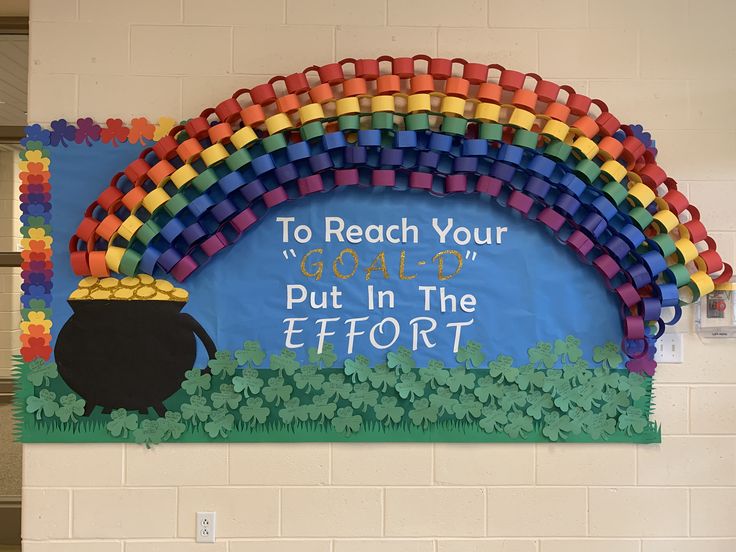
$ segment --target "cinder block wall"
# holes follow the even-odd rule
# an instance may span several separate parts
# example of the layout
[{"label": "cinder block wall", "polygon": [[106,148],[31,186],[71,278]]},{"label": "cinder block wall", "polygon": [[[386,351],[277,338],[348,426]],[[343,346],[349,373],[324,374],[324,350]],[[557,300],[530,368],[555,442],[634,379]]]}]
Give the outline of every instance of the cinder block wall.
[{"label": "cinder block wall", "polygon": [[[687,364],[660,367],[657,388],[657,416],[666,432],[662,446],[340,444],[160,446],[149,452],[141,447],[33,445],[24,447],[24,535],[26,552],[194,552],[194,511],[217,510],[219,543],[201,550],[248,552],[733,552],[736,547],[736,344],[725,342],[702,344],[685,320]],[[643,123],[656,136],[663,166],[683,183],[728,258],[735,259],[736,134],[730,107],[736,98],[735,3],[728,0],[626,0],[614,3],[604,0],[376,0],[357,3],[345,0],[31,0],[30,121],[43,123],[59,117],[192,116],[235,90],[274,75],[346,57],[425,53],[501,64],[563,82],[604,100],[624,120]]]}]

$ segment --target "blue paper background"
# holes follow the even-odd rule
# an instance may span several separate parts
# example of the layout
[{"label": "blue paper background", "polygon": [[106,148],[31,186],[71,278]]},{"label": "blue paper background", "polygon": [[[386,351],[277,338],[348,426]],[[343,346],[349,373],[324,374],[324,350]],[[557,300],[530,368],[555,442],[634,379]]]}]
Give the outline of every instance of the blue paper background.
[{"label": "blue paper background", "polygon": [[[527,349],[540,341],[552,342],[569,334],[581,338],[584,357],[591,358],[593,347],[609,341],[619,342],[622,338],[616,302],[592,267],[581,264],[570,250],[556,242],[547,230],[474,195],[437,198],[426,194],[380,190],[348,189],[335,193],[313,196],[275,208],[233,247],[229,247],[181,285],[191,293],[186,310],[202,324],[220,349],[238,349],[245,340],[258,340],[267,352],[278,352],[284,346],[283,321],[285,316],[336,317],[348,318],[369,315],[371,320],[359,327],[365,330],[385,316],[394,316],[402,323],[402,334],[394,347],[412,345],[408,321],[415,316],[433,316],[438,323],[436,348],[418,350],[414,356],[421,366],[434,357],[453,365],[452,332],[443,329],[445,322],[475,318],[473,326],[464,329],[461,344],[471,339],[480,342],[489,358],[505,353],[524,363]],[[52,218],[54,245],[53,332],[55,336],[71,313],[66,299],[78,282],[69,265],[65,249],[87,206],[109,182],[111,176],[137,156],[142,147],[126,144],[118,147],[97,143],[51,148]],[[323,243],[324,216],[341,216],[350,224],[396,224],[404,217],[419,227],[420,244]],[[454,224],[468,227],[507,226],[502,245],[487,246],[440,244],[430,224],[432,217],[456,219]],[[475,314],[424,312],[418,285],[444,285],[453,294],[473,293],[478,300]],[[314,290],[329,290],[334,283],[343,291],[343,309],[313,310],[305,306],[286,311],[286,284],[301,283]],[[445,282],[438,282],[430,259],[439,250],[477,251],[476,261],[467,261],[460,275]],[[277,216],[292,216],[314,229],[312,242],[283,244]],[[361,265],[352,280],[339,280],[332,274],[331,261],[346,245],[357,250]],[[325,272],[321,281],[306,280],[298,270],[301,255],[318,246],[324,248]],[[394,289],[397,309],[367,312],[365,302],[366,284],[373,283],[376,289]],[[363,271],[379,251],[385,250],[390,281],[375,272],[371,281],[366,283]],[[399,281],[398,261],[401,248],[407,249],[407,272],[415,273],[413,262],[419,259],[428,261],[414,281]],[[364,354],[375,361],[384,358],[385,352],[373,350],[364,336],[357,337],[354,354]],[[339,333],[327,340],[334,343],[339,359],[345,358],[345,326],[338,322],[330,327]],[[297,350],[299,358],[306,358],[306,347],[316,346],[316,327],[308,322],[301,335],[307,346]],[[298,258],[285,260],[282,250],[294,248]],[[200,365],[204,364],[204,355],[199,351]]]}]

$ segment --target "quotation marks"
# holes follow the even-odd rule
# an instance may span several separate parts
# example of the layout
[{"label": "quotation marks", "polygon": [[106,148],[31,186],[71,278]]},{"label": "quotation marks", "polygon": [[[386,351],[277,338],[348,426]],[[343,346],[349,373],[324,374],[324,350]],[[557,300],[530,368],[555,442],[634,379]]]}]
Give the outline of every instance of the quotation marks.
[{"label": "quotation marks", "polygon": [[[286,260],[298,257],[294,249],[291,248],[282,250],[282,254]],[[477,252],[475,251],[466,250],[464,257],[466,261],[467,260],[474,261],[477,257]],[[428,262],[424,260],[420,260],[415,263],[419,266],[423,266]],[[459,254],[459,252],[456,253]]]}]

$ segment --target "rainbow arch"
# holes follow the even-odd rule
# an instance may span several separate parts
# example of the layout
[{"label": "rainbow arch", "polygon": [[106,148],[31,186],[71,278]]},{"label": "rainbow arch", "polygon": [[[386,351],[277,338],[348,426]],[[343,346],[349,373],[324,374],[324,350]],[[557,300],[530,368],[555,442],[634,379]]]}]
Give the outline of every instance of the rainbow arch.
[{"label": "rainbow arch", "polygon": [[650,344],[680,317],[680,306],[698,299],[732,278],[732,268],[723,262],[697,211],[656,161],[654,141],[637,126],[622,125],[603,102],[577,93],[572,88],[498,66],[417,55],[409,58],[350,59],[271,79],[266,83],[240,91],[165,135],[117,175],[89,208],[69,244],[71,265],[77,276],[165,272],[181,282],[225,247],[234,243],[271,208],[288,201],[349,186],[383,187],[436,194],[476,193],[547,227],[559,242],[571,248],[582,261],[593,265],[620,300],[625,352],[631,357],[630,369],[652,369]]}]

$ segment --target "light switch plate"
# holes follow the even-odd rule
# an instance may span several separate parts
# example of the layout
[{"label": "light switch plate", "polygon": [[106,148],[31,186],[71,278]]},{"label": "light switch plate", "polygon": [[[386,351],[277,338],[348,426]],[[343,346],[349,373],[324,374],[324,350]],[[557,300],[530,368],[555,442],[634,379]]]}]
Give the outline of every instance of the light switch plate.
[{"label": "light switch plate", "polygon": [[196,543],[215,543],[216,531],[216,512],[197,512],[196,517]]},{"label": "light switch plate", "polygon": [[654,359],[657,363],[670,364],[678,364],[684,362],[683,338],[683,333],[666,333],[657,340],[656,346],[657,350]]}]

